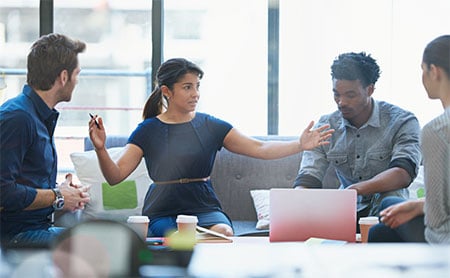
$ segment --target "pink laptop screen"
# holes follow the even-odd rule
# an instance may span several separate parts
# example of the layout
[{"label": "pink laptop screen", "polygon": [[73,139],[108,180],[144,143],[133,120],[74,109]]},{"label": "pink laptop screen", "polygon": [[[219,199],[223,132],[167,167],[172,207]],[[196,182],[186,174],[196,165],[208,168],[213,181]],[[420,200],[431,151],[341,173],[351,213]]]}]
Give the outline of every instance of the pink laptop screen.
[{"label": "pink laptop screen", "polygon": [[277,188],[270,191],[270,222],[269,233],[271,242],[288,241],[304,241],[312,237],[337,240],[341,240],[349,242],[355,242],[356,236],[356,190],[324,189],[299,189]]}]

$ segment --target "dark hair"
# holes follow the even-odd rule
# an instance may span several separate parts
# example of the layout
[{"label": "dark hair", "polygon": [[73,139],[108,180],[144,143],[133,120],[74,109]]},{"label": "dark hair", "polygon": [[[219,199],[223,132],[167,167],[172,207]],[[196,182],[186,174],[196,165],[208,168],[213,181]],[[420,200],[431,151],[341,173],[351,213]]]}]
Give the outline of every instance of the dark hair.
[{"label": "dark hair", "polygon": [[365,88],[366,87],[371,84],[375,84],[380,76],[380,69],[375,60],[369,55],[364,52],[356,53],[352,52],[348,53],[340,54],[337,59],[334,60],[331,69],[331,74],[333,79],[348,80],[359,80]]},{"label": "dark hair", "polygon": [[156,76],[155,84],[155,88],[145,104],[143,111],[143,119],[147,119],[159,115],[165,106],[167,105],[163,102],[167,102],[162,93],[160,88],[164,85],[168,87],[171,91],[173,89],[173,85],[179,81],[185,74],[190,73],[194,73],[198,75],[200,79],[203,77],[203,71],[195,64],[183,58],[174,58],[168,60],[161,65],[158,70]]},{"label": "dark hair", "polygon": [[49,34],[42,36],[35,42],[33,44],[27,58],[27,84],[33,88],[41,90],[47,90],[51,89],[56,79],[63,70],[67,70],[69,75],[69,80],[74,70],[78,64],[78,59],[77,55],[85,50],[86,44],[78,40],[73,40],[62,34]]},{"label": "dark hair", "polygon": [[444,35],[436,38],[427,45],[424,51],[422,61],[429,67],[432,63],[436,66],[441,67],[446,73],[450,79],[450,35]]}]

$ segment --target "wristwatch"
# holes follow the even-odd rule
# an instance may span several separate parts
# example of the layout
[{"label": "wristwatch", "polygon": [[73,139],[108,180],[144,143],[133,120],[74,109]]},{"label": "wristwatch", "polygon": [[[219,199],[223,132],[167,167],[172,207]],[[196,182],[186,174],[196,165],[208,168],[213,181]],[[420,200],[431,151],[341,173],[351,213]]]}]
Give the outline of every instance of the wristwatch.
[{"label": "wristwatch", "polygon": [[53,203],[53,208],[56,210],[62,210],[64,206],[64,198],[59,189],[60,188],[52,188],[52,190],[55,195],[55,201]]}]

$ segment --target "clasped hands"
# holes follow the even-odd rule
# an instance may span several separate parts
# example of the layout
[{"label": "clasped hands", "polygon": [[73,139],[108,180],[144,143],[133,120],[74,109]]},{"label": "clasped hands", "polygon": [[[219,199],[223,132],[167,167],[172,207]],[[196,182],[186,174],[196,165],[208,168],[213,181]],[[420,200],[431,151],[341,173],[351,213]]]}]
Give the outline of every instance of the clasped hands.
[{"label": "clasped hands", "polygon": [[65,177],[65,179],[58,187],[64,197],[64,210],[68,210],[73,212],[84,209],[85,205],[90,201],[90,196],[88,192],[91,186],[86,186],[75,184],[73,184],[72,179],[72,174],[68,173]]}]

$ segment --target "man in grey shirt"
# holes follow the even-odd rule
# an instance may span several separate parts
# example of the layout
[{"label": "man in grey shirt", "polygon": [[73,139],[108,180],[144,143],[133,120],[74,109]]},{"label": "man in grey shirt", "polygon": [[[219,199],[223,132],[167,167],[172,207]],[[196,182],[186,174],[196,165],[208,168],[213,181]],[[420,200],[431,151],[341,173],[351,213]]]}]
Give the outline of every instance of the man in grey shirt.
[{"label": "man in grey shirt", "polygon": [[357,191],[358,197],[358,219],[365,216],[378,214],[380,201],[387,196],[409,197],[407,188],[416,176],[421,159],[419,143],[420,126],[415,115],[396,106],[382,101],[378,101],[371,98],[381,71],[372,56],[362,53],[345,53],[340,55],[334,61],[331,67],[332,80],[334,97],[338,110],[330,114],[322,116],[316,126],[330,124],[330,129],[335,129],[329,144],[304,152],[298,175],[294,183],[295,188],[323,188],[322,180],[329,165],[333,165],[340,183],[340,189],[353,189]]}]

